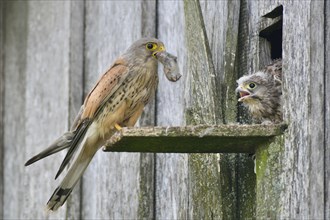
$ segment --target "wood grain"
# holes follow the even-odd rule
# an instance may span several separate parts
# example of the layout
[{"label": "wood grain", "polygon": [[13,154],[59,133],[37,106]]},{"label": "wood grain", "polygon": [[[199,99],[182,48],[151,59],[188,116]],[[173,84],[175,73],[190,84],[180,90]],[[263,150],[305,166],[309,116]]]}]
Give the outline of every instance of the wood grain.
[{"label": "wood grain", "polygon": [[[283,83],[284,98],[285,120],[290,121],[290,126],[285,142],[285,150],[283,166],[285,173],[285,178],[283,183],[286,187],[282,197],[283,211],[283,215],[292,218],[324,218],[324,180],[324,158],[324,78],[324,13],[324,2],[304,1],[303,4],[292,2],[284,4],[283,37],[284,78]],[[296,16],[297,13],[305,16]],[[303,25],[297,26],[298,23]]]},{"label": "wood grain", "polygon": [[[158,1],[158,21],[157,25],[158,33],[158,38],[162,40],[165,44],[168,52],[178,57],[178,62],[182,75],[181,79],[174,83],[167,80],[163,72],[163,67],[159,64],[159,85],[157,93],[156,121],[158,126],[179,126],[185,124],[184,114],[185,98],[186,64],[187,60],[186,51],[186,44],[184,36],[184,18],[183,1]],[[155,194],[156,198],[155,203],[155,215],[156,219],[187,219],[188,217],[188,154],[156,154],[156,173]]]},{"label": "wood grain", "polygon": [[[69,115],[68,119],[69,127],[71,127],[74,120],[79,111],[81,105],[83,101],[83,88],[84,84],[83,80],[84,54],[84,7],[85,3],[82,1],[71,1],[69,6],[70,8],[69,14],[70,18],[70,23],[69,36],[70,34],[69,49],[70,52],[69,57],[69,89],[68,94],[69,98],[68,107]],[[68,199],[66,219],[80,219],[81,217],[81,180],[76,186],[74,191]]]},{"label": "wood grain", "polygon": [[[53,179],[62,154],[57,155],[28,168],[24,168],[24,162],[30,157],[42,150],[63,132],[68,129],[68,104],[69,52],[68,48],[69,42],[69,2],[6,2],[6,33],[5,51],[6,55],[5,68],[5,139],[4,175],[9,177],[5,179],[4,204],[4,218],[20,219],[25,218],[51,218],[42,210],[57,184]],[[53,218],[64,218],[65,206],[61,211],[51,216]]]},{"label": "wood grain", "polygon": [[115,138],[110,140],[103,150],[113,152],[140,152],[183,153],[254,153],[257,148],[271,142],[275,136],[282,135],[287,126],[279,124],[277,125],[225,125],[211,126],[205,125],[178,127],[155,127],[133,128],[123,128],[119,135],[115,135]]},{"label": "wood grain", "polygon": [[325,131],[324,129],[325,137],[325,166],[324,164],[325,170],[325,187],[324,185],[325,191],[325,205],[324,209],[325,213],[324,219],[330,219],[330,163],[330,95],[329,97],[330,91],[330,55],[329,57],[330,51],[330,14],[330,5],[328,1],[325,1],[325,26],[327,27],[325,30],[325,86],[324,96],[325,106],[325,113],[324,111],[325,119]]},{"label": "wood grain", "polygon": [[[4,3],[2,0],[0,3],[0,160],[3,161],[4,149],[4,96],[4,54],[5,56],[4,49],[4,30],[5,32],[4,23]],[[4,184],[3,167],[3,163],[1,163],[0,168],[0,216],[3,217],[3,208],[4,204],[3,197]]]},{"label": "wood grain", "polygon": [[[187,64],[187,89],[189,96],[186,96],[186,124],[217,124],[221,123],[222,114],[219,96],[219,85],[215,82],[216,75],[208,38],[205,27],[204,19],[199,1],[184,1],[185,17],[185,33],[187,45],[187,54],[189,58]],[[220,173],[222,168],[219,165],[219,155],[213,154],[195,154],[189,156],[188,165],[189,163],[189,212],[190,218],[221,218],[222,214],[221,196]]]}]

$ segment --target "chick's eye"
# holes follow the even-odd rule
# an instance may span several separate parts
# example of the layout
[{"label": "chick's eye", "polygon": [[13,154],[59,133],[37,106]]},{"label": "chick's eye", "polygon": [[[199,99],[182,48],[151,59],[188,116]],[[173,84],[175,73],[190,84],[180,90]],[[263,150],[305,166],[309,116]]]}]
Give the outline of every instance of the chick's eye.
[{"label": "chick's eye", "polygon": [[254,83],[250,83],[249,85],[249,89],[250,88],[252,89],[256,87],[256,84]]},{"label": "chick's eye", "polygon": [[157,47],[158,46],[154,43],[147,43],[146,46],[147,49],[150,50],[155,50]]}]

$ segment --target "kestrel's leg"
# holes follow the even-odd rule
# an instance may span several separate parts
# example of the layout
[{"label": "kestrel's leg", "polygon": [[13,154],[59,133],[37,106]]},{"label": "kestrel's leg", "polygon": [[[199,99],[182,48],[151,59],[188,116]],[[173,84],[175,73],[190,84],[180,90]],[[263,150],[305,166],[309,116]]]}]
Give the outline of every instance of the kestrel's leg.
[{"label": "kestrel's leg", "polygon": [[[125,124],[124,122],[125,126],[129,127],[133,127],[134,126],[141,115],[143,111],[144,107],[143,103],[142,105],[141,103],[137,108],[137,109],[133,114],[127,121]],[[122,127],[117,123],[115,123],[114,127],[119,131],[123,130],[122,129]],[[131,104],[129,102],[125,104],[128,106]]]},{"label": "kestrel's leg", "polygon": [[143,111],[144,107],[145,106],[141,103],[137,108],[137,109],[134,113],[127,121],[126,126],[128,127],[132,127],[134,126],[141,115]]},{"label": "kestrel's leg", "polygon": [[[137,109],[131,117],[126,121],[123,124],[128,127],[133,127],[139,118],[143,111],[144,107],[144,105],[142,104],[140,105],[139,105]],[[108,146],[105,148],[108,148],[116,143],[121,140],[122,136],[122,127],[116,123],[114,126],[119,132],[117,132],[110,137],[106,144]]]},{"label": "kestrel's leg", "polygon": [[122,129],[122,127],[118,124],[117,123],[113,126],[119,131],[123,130]]}]

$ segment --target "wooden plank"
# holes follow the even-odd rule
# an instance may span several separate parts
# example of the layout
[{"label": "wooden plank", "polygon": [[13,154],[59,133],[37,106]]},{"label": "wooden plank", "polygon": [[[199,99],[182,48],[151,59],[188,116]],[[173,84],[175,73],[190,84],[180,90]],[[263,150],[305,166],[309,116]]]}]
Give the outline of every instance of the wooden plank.
[{"label": "wooden plank", "polygon": [[309,121],[309,129],[311,134],[310,139],[310,152],[309,159],[310,163],[309,178],[308,184],[309,184],[309,218],[320,219],[325,217],[325,184],[325,154],[325,113],[324,109],[325,103],[324,83],[325,63],[325,43],[324,39],[325,35],[325,27],[324,2],[320,2],[310,1],[310,8],[310,66],[308,72],[311,84],[309,90],[309,100],[308,107],[310,116],[308,117]]},{"label": "wooden plank", "polygon": [[25,218],[43,219],[48,218],[63,218],[65,214],[65,206],[58,212],[50,216],[44,211],[44,206],[58,183],[52,180],[61,159],[61,153],[28,168],[24,168],[24,162],[30,157],[43,149],[68,128],[68,79],[69,75],[68,68],[69,53],[68,49],[69,39],[69,2],[53,2],[6,2],[6,43],[5,52],[6,56],[5,71],[5,145],[4,173],[6,177],[4,184],[5,189],[4,194],[4,218],[20,219]]},{"label": "wooden plank", "polygon": [[[69,57],[69,89],[68,112],[69,116],[68,119],[69,127],[71,127],[74,120],[79,111],[81,106],[83,102],[83,72],[84,50],[84,1],[70,1],[69,10],[70,16],[69,39],[70,39],[69,43],[68,48],[70,52]],[[81,219],[81,180],[75,187],[75,189],[70,196],[67,201],[67,206],[66,219]]]},{"label": "wooden plank", "polygon": [[125,128],[112,140],[110,140],[103,150],[105,151],[120,152],[140,152],[183,153],[253,153],[258,146],[264,145],[271,141],[274,136],[281,135],[286,127],[286,125],[280,125],[229,125],[207,126],[200,125],[198,126],[176,127],[157,127],[135,128]]},{"label": "wooden plank", "polygon": [[[240,70],[248,64],[238,58],[248,52],[241,47],[237,48],[239,43],[245,43],[244,37],[248,36],[239,25],[242,26],[248,22],[249,13],[245,12],[249,9],[245,7],[244,1],[200,1],[202,11],[207,35],[211,50],[212,58],[214,64],[216,76],[216,89],[219,90],[217,99],[221,101],[222,123],[229,123],[236,122],[238,113],[237,108],[237,95],[235,92],[237,76],[247,73]],[[220,164],[221,202],[222,218],[253,218],[255,215],[254,200],[255,202],[255,175],[253,172],[253,160],[246,154],[220,154],[218,159]]]},{"label": "wooden plank", "polygon": [[[279,211],[282,205],[280,200],[283,189],[283,185],[281,182],[281,176],[283,173],[281,164],[284,146],[284,136],[280,136],[275,138],[273,142],[266,147],[261,147],[256,150],[256,163],[255,167],[256,173],[256,195],[255,216],[261,218],[279,218]],[[269,37],[270,29],[279,28],[281,21],[281,17],[277,17],[273,19],[264,16],[275,9],[280,4],[275,1],[267,1],[259,3],[255,1],[248,1],[248,6],[247,7],[249,10],[248,14],[254,14],[250,16],[249,23],[250,28],[249,33],[250,38],[252,38],[248,63],[253,62],[253,67],[250,73],[253,73],[271,62],[271,46],[269,41],[264,37]]]},{"label": "wooden plank", "polygon": [[[5,89],[4,98],[4,141],[3,173],[6,177],[3,181],[4,188],[3,201],[7,201],[3,205],[3,218],[19,218],[20,216],[19,211],[24,207],[19,198],[19,195],[24,195],[23,186],[23,176],[24,172],[23,168],[24,160],[26,160],[26,148],[22,148],[19,154],[15,153],[20,150],[12,146],[26,146],[25,141],[25,135],[26,131],[24,122],[25,118],[24,113],[22,118],[22,112],[24,112],[25,102],[24,96],[26,84],[25,68],[26,64],[25,60],[26,54],[26,41],[27,27],[25,21],[27,18],[27,3],[21,3],[5,2],[5,11],[4,15],[5,29],[3,33],[5,34],[4,51],[5,55],[4,64],[4,91]],[[15,19],[15,15],[19,12],[21,16]],[[20,30],[20,34],[16,34],[16,30]],[[13,163],[13,161],[20,161],[20,163]],[[9,187],[8,191],[5,187]],[[18,62],[20,65],[16,65]]]},{"label": "wooden plank", "polygon": [[[27,38],[26,61],[26,84],[25,97],[26,101],[25,108],[26,145],[28,150],[26,155],[26,159],[39,152],[44,149],[68,129],[69,107],[69,67],[70,13],[70,2],[63,2],[52,1],[48,2],[28,2]],[[26,172],[22,183],[29,184],[29,190],[25,195],[29,198],[24,200],[23,208],[20,212],[21,218],[32,216],[35,218],[64,218],[67,206],[50,216],[44,210],[44,206],[63,177],[61,177],[56,181],[53,180],[56,172],[65,152],[62,152],[49,159],[41,161],[33,166],[25,168]],[[40,185],[40,181],[46,182]]]},{"label": "wooden plank", "polygon": [[330,219],[330,55],[329,57],[330,51],[330,5],[329,1],[325,1],[325,86],[325,92],[324,96],[325,106],[325,131],[324,129],[325,137],[325,181],[324,179],[325,187],[325,206],[324,208],[325,212],[324,219]]},{"label": "wooden plank", "polygon": [[324,119],[324,52],[324,1],[311,1],[293,2],[283,2],[284,7],[283,28],[283,49],[284,61],[283,65],[285,72],[283,81],[284,101],[284,112],[285,120],[290,121],[287,137],[286,135],[283,168],[285,173],[283,176],[283,183],[286,187],[282,195],[282,218],[300,218],[321,219],[325,218],[324,213],[324,203],[325,199],[324,188]]},{"label": "wooden plank", "polygon": [[[153,204],[149,201],[154,198],[149,194],[152,193],[153,180],[152,176],[142,176],[153,167],[145,169],[146,163],[153,163],[152,158],[142,156],[139,154],[130,154],[120,153],[109,154],[97,153],[87,169],[83,179],[82,212],[82,216],[87,219],[105,218],[122,219],[133,219],[141,217],[153,217]],[[91,89],[99,77],[111,66],[113,61],[131,45],[135,41],[140,38],[144,34],[149,35],[152,31],[142,21],[141,15],[147,11],[155,13],[155,3],[140,0],[138,1],[99,1],[95,2],[87,1],[85,7],[86,11],[85,36],[85,75],[84,79],[85,87],[85,95]],[[147,183],[149,185],[139,185]],[[149,18],[153,16],[150,13]]]},{"label": "wooden plank", "polygon": [[[158,37],[165,43],[167,51],[177,56],[179,65],[182,75],[181,79],[174,83],[168,81],[165,77],[163,71],[163,67],[159,64],[159,84],[157,94],[156,121],[158,126],[181,126],[185,124],[184,117],[185,95],[186,69],[187,56],[186,55],[186,44],[184,36],[184,18],[183,1],[157,1],[158,21],[157,25]],[[188,213],[188,154],[166,154],[156,153],[155,197],[155,219],[185,219],[189,218]]]},{"label": "wooden plank", "polygon": [[[269,12],[283,3],[284,8],[283,41],[284,77],[283,81],[285,120],[290,121],[289,131],[284,140],[279,139],[269,148],[261,149],[257,154],[257,216],[263,218],[323,218],[324,207],[323,203],[324,199],[323,187],[324,179],[324,159],[322,155],[324,151],[324,112],[323,73],[323,51],[322,44],[323,17],[323,2],[305,1],[303,6],[294,2],[273,0],[260,2],[248,1],[250,12],[249,26],[251,35],[250,40],[249,58],[252,68],[262,67],[269,59],[264,42],[254,37],[260,27],[275,20],[260,21],[259,17]],[[316,31],[317,27],[320,31],[315,36],[311,33]],[[318,74],[314,81],[315,69]],[[301,85],[308,85],[302,89]],[[284,149],[280,148],[284,144]],[[277,184],[270,184],[276,182]]]},{"label": "wooden plank", "polygon": [[0,168],[0,217],[3,218],[3,212],[4,202],[3,198],[4,186],[3,166],[4,144],[4,95],[4,64],[4,30],[5,32],[4,23],[4,17],[5,5],[3,1],[1,1],[0,4],[0,159],[1,163]]},{"label": "wooden plank", "polygon": [[[249,64],[239,59],[241,54],[247,53],[247,51],[241,50],[244,48],[239,48],[239,44],[246,43],[247,33],[243,27],[249,22],[248,16],[249,16],[247,5],[242,1],[234,1],[228,4],[227,26],[226,41],[225,60],[224,71],[219,70],[224,73],[224,81],[223,90],[228,91],[227,99],[221,107],[225,109],[225,121],[234,122],[238,121],[243,122],[242,117],[237,106],[237,95],[235,91],[237,85],[236,80],[242,75],[247,73],[243,71],[241,72],[242,67],[249,66]],[[256,202],[256,193],[255,189],[256,183],[255,173],[253,171],[254,164],[250,155],[241,153],[237,155],[229,154],[223,154],[221,157],[220,167],[227,167],[232,169],[226,169],[227,173],[221,176],[223,190],[222,194],[224,203],[231,204],[238,210],[234,214],[228,205],[224,204],[222,209],[231,214],[237,218],[255,218]],[[231,186],[232,179],[235,181],[235,185]],[[232,199],[234,194],[236,198]],[[226,195],[230,193],[230,197]]]},{"label": "wooden plank", "polygon": [[[220,80],[224,78],[219,67],[224,64],[217,57],[213,60],[211,55],[218,55],[217,51],[212,53],[217,48],[225,48],[224,45],[215,44],[211,45],[209,40],[216,41],[211,37],[218,36],[218,30],[225,32],[225,29],[219,28],[214,23],[215,31],[209,29],[209,39],[205,24],[210,23],[209,18],[216,22],[221,15],[221,12],[215,16],[211,15],[216,11],[211,10],[212,13],[208,17],[202,14],[201,6],[199,1],[184,1],[185,11],[185,33],[187,44],[187,53],[188,57],[187,70],[186,94],[190,94],[186,98],[186,124],[218,124],[224,121],[224,112],[222,108],[221,98],[221,89]],[[223,172],[226,168],[218,165],[221,160],[220,155],[210,154],[195,154],[189,156],[189,214],[190,218],[205,218],[209,219],[214,218],[235,218],[235,216],[223,212],[226,206],[222,202],[223,190],[220,179],[222,174],[226,176],[228,172]],[[224,7],[227,2],[209,2],[210,8],[220,6]],[[219,69],[215,70],[215,62]]]},{"label": "wooden plank", "polygon": [[[138,210],[137,219],[155,219],[155,159],[155,154],[147,153],[140,153],[139,186],[139,197]],[[141,3],[142,10],[141,19],[142,24],[141,31],[142,37],[155,37],[156,35],[157,4],[155,0],[143,0]],[[146,126],[155,125],[156,117],[156,102],[155,98],[146,106],[136,126]]]}]

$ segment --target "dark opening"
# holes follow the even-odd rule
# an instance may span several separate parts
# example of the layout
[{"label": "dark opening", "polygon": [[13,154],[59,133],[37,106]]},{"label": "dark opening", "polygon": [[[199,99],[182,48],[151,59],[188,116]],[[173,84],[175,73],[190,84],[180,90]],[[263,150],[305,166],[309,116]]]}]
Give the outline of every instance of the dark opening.
[{"label": "dark opening", "polygon": [[283,6],[279,6],[269,13],[262,17],[274,19],[274,23],[264,29],[260,31],[259,36],[264,38],[268,40],[271,46],[271,58],[274,59],[282,58],[282,42],[283,12]]},{"label": "dark opening", "polygon": [[275,8],[275,9],[268,13],[263,16],[263,17],[270,18],[275,18],[283,15],[283,6],[281,5]]}]

